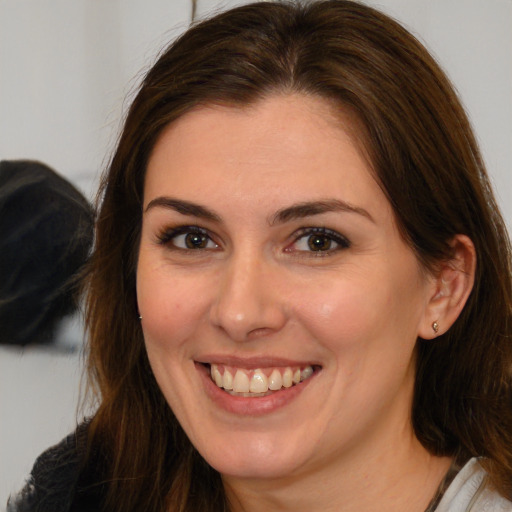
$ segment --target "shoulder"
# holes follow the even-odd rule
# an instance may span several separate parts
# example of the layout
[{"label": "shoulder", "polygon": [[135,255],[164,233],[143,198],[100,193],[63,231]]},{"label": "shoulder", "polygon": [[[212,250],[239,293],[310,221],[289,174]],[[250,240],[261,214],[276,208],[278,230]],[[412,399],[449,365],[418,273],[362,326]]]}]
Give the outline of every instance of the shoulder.
[{"label": "shoulder", "polygon": [[490,486],[488,475],[475,457],[464,466],[447,490],[443,498],[437,507],[436,512],[512,512],[512,503],[503,497]]},{"label": "shoulder", "polygon": [[19,494],[8,501],[7,512],[83,512],[97,510],[96,506],[92,506],[95,496],[81,492],[80,483],[86,473],[84,466],[84,461],[87,433],[87,424],[81,424],[76,431],[38,457],[25,486]]}]

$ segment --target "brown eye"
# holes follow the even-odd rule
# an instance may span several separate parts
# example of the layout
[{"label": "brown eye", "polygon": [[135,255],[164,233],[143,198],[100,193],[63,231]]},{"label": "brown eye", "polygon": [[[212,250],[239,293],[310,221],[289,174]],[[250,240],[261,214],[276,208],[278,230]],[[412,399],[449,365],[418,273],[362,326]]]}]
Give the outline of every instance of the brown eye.
[{"label": "brown eye", "polygon": [[331,249],[333,241],[332,239],[324,235],[319,234],[315,234],[309,236],[307,240],[308,246],[312,251],[326,251]]},{"label": "brown eye", "polygon": [[319,227],[303,228],[295,232],[295,241],[284,250],[287,252],[295,252],[307,254],[323,255],[327,255],[350,247],[350,243],[348,239],[339,233],[330,229]]},{"label": "brown eye", "polygon": [[184,250],[205,250],[218,249],[219,247],[212,239],[206,230],[203,229],[196,226],[179,226],[181,227],[166,230],[162,234],[158,236],[159,243],[168,247],[171,249]]},{"label": "brown eye", "polygon": [[188,249],[202,249],[207,247],[209,239],[207,235],[201,233],[197,233],[191,232],[193,233],[188,233],[184,236],[184,240],[185,244]]}]

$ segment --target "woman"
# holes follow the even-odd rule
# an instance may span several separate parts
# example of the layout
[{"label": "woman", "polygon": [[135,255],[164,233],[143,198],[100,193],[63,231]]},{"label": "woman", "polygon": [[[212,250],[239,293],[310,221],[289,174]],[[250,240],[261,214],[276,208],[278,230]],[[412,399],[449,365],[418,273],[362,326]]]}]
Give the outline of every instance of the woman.
[{"label": "woman", "polygon": [[96,415],[61,446],[39,460],[33,474],[45,473],[42,486],[35,476],[24,500],[48,504],[48,492],[63,510],[257,510],[416,511],[512,510],[510,379],[510,328],[511,280],[509,243],[470,126],[449,82],[424,48],[398,24],[372,9],[348,0],[307,3],[262,3],[235,9],[194,26],[164,52],[146,77],[132,105],[105,180],[97,225],[97,241],[88,281],[89,371],[101,398]]}]

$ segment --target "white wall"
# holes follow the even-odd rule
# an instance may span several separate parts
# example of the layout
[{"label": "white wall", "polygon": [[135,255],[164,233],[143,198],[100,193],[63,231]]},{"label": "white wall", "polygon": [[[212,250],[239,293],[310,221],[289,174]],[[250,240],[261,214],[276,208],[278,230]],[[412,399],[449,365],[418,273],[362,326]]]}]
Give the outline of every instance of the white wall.
[{"label": "white wall", "polygon": [[125,95],[135,85],[139,72],[151,62],[158,48],[187,26],[191,12],[189,0],[153,0],[149,3],[138,0],[109,1],[89,0],[53,0],[46,2],[38,0],[0,0],[0,159],[29,158],[40,159],[71,179],[90,196],[95,187],[94,181],[103,165],[108,148],[112,146],[117,133]]},{"label": "white wall", "polygon": [[509,229],[512,225],[512,0],[366,0],[368,4],[381,8],[402,22],[417,35],[436,57],[453,82],[460,95],[476,131],[487,167],[495,186]]},{"label": "white wall", "polygon": [[[42,160],[69,178],[92,198],[98,175],[115,140],[126,94],[136,86],[141,71],[151,63],[159,48],[187,26],[191,15],[191,0],[47,0],[0,0],[0,159],[31,158]],[[512,225],[512,66],[512,0],[366,0],[398,18],[417,34],[438,57],[456,85],[475,125],[489,169],[497,188],[508,223]],[[55,355],[47,357],[36,352],[16,353],[0,350],[0,510],[8,492],[19,486],[34,458],[45,446],[56,441],[74,426],[80,360],[76,355],[65,360]],[[197,0],[198,17],[221,5],[234,5],[243,1]]]},{"label": "white wall", "polygon": [[[71,179],[91,197],[95,190],[97,177],[117,136],[125,95],[135,87],[142,70],[151,62],[160,47],[187,26],[191,13],[192,0],[108,0],[52,0],[48,2],[37,0],[0,0],[0,159],[35,158],[46,162]],[[512,0],[365,0],[370,4],[381,8],[404,22],[433,50],[455,83],[472,118],[491,173],[497,186],[508,221],[512,225],[512,180],[509,168],[512,157]],[[197,0],[197,13],[200,18],[213,9],[247,2],[247,0]]]}]

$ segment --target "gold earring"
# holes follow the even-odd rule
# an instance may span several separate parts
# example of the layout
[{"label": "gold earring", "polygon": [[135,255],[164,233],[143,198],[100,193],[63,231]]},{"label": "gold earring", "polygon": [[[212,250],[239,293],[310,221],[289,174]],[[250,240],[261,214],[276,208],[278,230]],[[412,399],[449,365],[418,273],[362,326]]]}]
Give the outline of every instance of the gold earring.
[{"label": "gold earring", "polygon": [[437,334],[439,330],[439,325],[437,321],[434,321],[432,324],[432,328],[434,332],[435,333]]}]

